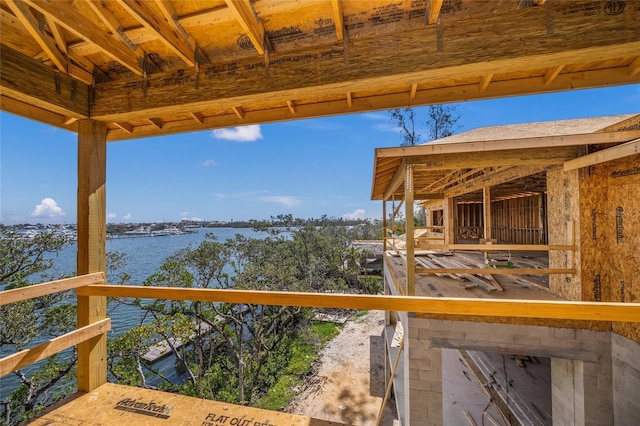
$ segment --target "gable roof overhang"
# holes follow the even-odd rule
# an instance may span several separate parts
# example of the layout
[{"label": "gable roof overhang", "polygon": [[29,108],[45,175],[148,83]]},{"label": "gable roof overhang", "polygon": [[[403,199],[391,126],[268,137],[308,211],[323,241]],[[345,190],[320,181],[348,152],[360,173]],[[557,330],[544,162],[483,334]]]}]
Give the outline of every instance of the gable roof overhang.
[{"label": "gable roof overhang", "polygon": [[[619,154],[637,153],[640,134],[640,114],[634,115],[563,121],[559,129],[553,130],[554,122],[507,126],[472,131],[418,146],[382,148],[376,149],[373,169],[372,200],[403,200],[405,196],[404,184],[407,166],[411,166],[413,175],[414,200],[445,198],[464,195],[481,189],[485,186],[493,186],[516,181],[520,182],[520,186],[505,187],[500,196],[504,197],[529,191],[537,186],[536,179],[542,178],[547,170],[558,167],[584,154],[586,145],[613,146],[630,143],[631,149]],[[489,134],[500,135],[503,128],[510,128],[510,134],[517,134],[523,129],[530,133],[547,128],[547,136],[489,138]],[[572,133],[570,129],[582,129],[585,133]],[[482,140],[473,140],[473,135],[484,135]]]},{"label": "gable roof overhang", "polygon": [[440,103],[640,82],[640,1],[600,3],[596,14],[587,3],[576,1],[558,2],[486,1],[426,2],[378,0],[212,0],[197,2],[172,1],[52,2],[36,0],[0,0],[1,38],[0,101],[1,109],[75,132],[77,119],[91,118],[108,124],[108,141],[224,127]]}]

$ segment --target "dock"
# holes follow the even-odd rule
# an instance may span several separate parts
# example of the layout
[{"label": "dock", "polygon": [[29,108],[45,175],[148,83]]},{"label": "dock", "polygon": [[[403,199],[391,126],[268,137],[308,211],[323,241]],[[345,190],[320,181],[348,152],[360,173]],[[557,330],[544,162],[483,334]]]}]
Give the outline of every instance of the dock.
[{"label": "dock", "polygon": [[[146,361],[153,363],[170,354],[172,350],[171,347],[179,348],[188,343],[199,335],[197,331],[190,335],[186,342],[184,342],[179,338],[169,338],[168,341],[164,340],[152,346],[142,357]],[[209,334],[211,327],[208,323],[202,322],[196,327],[200,335]]]}]

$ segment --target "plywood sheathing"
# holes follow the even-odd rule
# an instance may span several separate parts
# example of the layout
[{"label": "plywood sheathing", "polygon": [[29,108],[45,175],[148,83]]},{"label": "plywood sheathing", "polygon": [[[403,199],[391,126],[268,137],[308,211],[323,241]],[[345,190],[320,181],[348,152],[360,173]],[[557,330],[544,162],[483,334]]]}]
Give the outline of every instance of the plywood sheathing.
[{"label": "plywood sheathing", "polygon": [[[547,184],[549,244],[572,244],[574,233],[576,239],[575,243],[578,248],[581,234],[577,231],[580,223],[579,196],[579,182],[578,171],[563,172],[560,167],[547,173]],[[549,291],[568,300],[578,301],[582,300],[581,279],[581,272],[578,266],[581,258],[579,252],[575,253],[576,265],[572,265],[572,252],[553,251],[549,252],[549,268],[563,268],[576,267],[576,275],[549,275]]]},{"label": "plywood sheathing", "polygon": [[[585,301],[606,301],[631,303],[640,301],[640,212],[640,154],[582,169],[580,183],[580,213],[581,217],[580,236],[581,246],[582,296]],[[614,331],[636,342],[640,342],[640,323],[622,323],[614,325]]]},{"label": "plywood sheathing", "polygon": [[37,426],[54,425],[80,425],[95,426],[102,425],[119,426],[149,426],[161,424],[211,426],[220,424],[279,426],[287,425],[296,426],[327,426],[340,424],[286,413],[258,409],[152,390],[106,383],[93,391],[86,393],[80,393],[63,400],[51,407],[28,424]]}]

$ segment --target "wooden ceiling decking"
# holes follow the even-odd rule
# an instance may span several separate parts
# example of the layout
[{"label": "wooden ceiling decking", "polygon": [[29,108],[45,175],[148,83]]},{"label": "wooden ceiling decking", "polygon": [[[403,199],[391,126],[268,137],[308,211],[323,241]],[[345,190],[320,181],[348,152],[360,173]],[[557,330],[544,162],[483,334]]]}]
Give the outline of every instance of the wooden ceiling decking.
[{"label": "wooden ceiling decking", "polygon": [[1,109],[76,132],[78,119],[90,118],[107,123],[109,141],[216,128],[438,103],[640,82],[640,1],[462,0],[91,0],[0,0],[0,37],[2,44]]}]

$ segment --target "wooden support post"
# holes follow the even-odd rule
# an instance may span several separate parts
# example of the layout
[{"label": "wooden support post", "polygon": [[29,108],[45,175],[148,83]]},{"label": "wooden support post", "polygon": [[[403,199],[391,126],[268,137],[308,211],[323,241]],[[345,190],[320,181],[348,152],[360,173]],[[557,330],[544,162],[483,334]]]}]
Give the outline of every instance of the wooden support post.
[{"label": "wooden support post", "polygon": [[383,242],[383,253],[386,252],[387,248],[387,217],[386,209],[387,201],[383,199],[382,206],[382,214]]},{"label": "wooden support post", "polygon": [[[106,272],[106,139],[107,129],[105,123],[87,119],[78,121],[78,183],[77,206],[77,274],[82,275],[97,272]],[[107,341],[106,332],[78,345],[78,365],[77,370],[78,390],[88,392],[107,382],[106,364],[107,358]],[[77,307],[77,327],[82,327],[106,319],[106,297],[94,296],[78,296]]]},{"label": "wooden support post", "polygon": [[492,240],[491,221],[491,208],[490,191],[490,187],[484,185],[483,190],[483,203],[484,225],[484,238],[488,241]]},{"label": "wooden support post", "polygon": [[455,201],[454,197],[450,197],[445,200],[445,223],[444,221],[445,244],[455,244],[456,242],[455,236],[456,230],[456,216],[455,212],[456,208]]},{"label": "wooden support post", "polygon": [[415,250],[414,227],[414,199],[413,176],[413,166],[407,166],[405,172],[405,204],[406,236],[406,294],[409,296],[415,296]]}]

